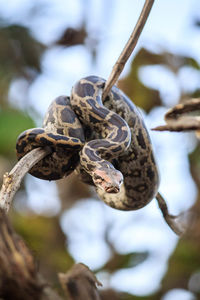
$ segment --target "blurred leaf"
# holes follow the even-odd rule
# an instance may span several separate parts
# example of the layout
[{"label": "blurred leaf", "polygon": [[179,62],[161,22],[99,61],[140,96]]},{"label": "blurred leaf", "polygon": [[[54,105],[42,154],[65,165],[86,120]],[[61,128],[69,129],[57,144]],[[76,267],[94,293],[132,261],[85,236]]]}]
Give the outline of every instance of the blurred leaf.
[{"label": "blurred leaf", "polygon": [[102,267],[104,271],[105,270],[108,271],[111,273],[116,271],[120,269],[127,268],[132,268],[138,265],[146,260],[148,256],[148,252],[134,252],[126,254],[120,254],[116,252],[114,252],[114,253],[108,262]]},{"label": "blurred leaf", "polygon": [[18,135],[26,129],[35,127],[35,125],[32,119],[27,115],[17,110],[7,109],[3,110],[0,110],[0,154],[7,156],[15,155],[15,146]]},{"label": "blurred leaf", "polygon": [[198,144],[196,148],[190,155],[189,158],[191,166],[191,172],[194,179],[200,191],[200,148]]},{"label": "blurred leaf", "polygon": [[186,65],[198,70],[200,70],[200,65],[195,59],[191,57],[187,57],[183,56],[183,58],[185,61],[184,60],[184,65]]},{"label": "blurred leaf", "polygon": [[159,298],[157,299],[161,299],[164,294],[168,291],[172,289],[184,289],[188,291],[193,292],[196,297],[195,299],[200,299],[200,292],[195,294],[195,291],[189,289],[189,282],[192,275],[200,270],[200,213],[200,153],[200,149],[197,145],[197,147],[191,155],[190,153],[190,161],[192,174],[194,179],[197,184],[198,190],[198,198],[192,209],[195,217],[192,225],[188,232],[179,242],[173,254],[169,261],[168,269],[162,281],[162,285],[160,290],[157,295]]},{"label": "blurred leaf", "polygon": [[40,262],[40,269],[47,278],[52,279],[57,283],[58,281],[56,272],[65,272],[72,266],[74,262],[71,256],[67,251],[66,246],[66,237],[62,231],[59,224],[58,218],[54,217],[50,218],[46,217],[31,215],[24,216],[14,213],[12,217],[13,223],[15,229],[24,239],[32,251],[34,251],[37,258]]},{"label": "blurred leaf", "polygon": [[200,19],[196,19],[194,23],[194,24],[196,27],[200,27]]},{"label": "blurred leaf", "polygon": [[[199,254],[200,250],[200,245],[199,240],[195,238],[193,234],[189,235],[180,241],[172,257],[170,258],[168,270],[162,282],[162,293],[166,292],[171,289],[182,288],[188,291],[188,283],[190,278],[193,273],[199,270],[200,262],[200,258]],[[197,225],[199,226],[199,221]],[[199,232],[199,228],[197,229]]]},{"label": "blurred leaf", "polygon": [[140,67],[144,65],[146,65],[159,64],[163,62],[163,57],[155,54],[151,53],[144,49],[141,49],[137,54],[132,63],[130,71],[128,75],[123,79],[119,81],[119,86],[130,98],[136,105],[142,108],[147,112],[151,110],[154,106],[157,106],[161,104],[161,99],[158,91],[157,90],[146,87],[140,80],[138,76],[138,72]]},{"label": "blurred leaf", "polygon": [[[200,87],[199,89],[195,90],[191,95],[192,98],[200,98]],[[189,96],[188,95],[188,97],[189,97]]]},{"label": "blurred leaf", "polygon": [[0,73],[0,92],[1,94],[0,103],[6,106],[8,89],[11,81],[17,77],[23,77],[30,82],[34,79],[37,73],[41,71],[40,64],[40,59],[41,55],[45,48],[42,44],[35,40],[31,35],[29,30],[25,27],[18,25],[11,25],[0,28],[0,66],[1,64]]},{"label": "blurred leaf", "polygon": [[3,68],[5,72],[10,72],[14,74],[18,73],[22,74],[26,73],[26,68],[30,68],[36,70],[34,71],[40,72],[40,56],[45,47],[31,36],[29,30],[25,27],[18,25],[9,25],[11,26],[4,27],[0,29],[0,45],[1,43],[0,52],[0,60],[1,68]]},{"label": "blurred leaf", "polygon": [[80,27],[82,28],[77,29],[70,27],[66,28],[62,35],[55,43],[55,44],[63,46],[67,46],[82,45],[85,43],[85,39],[87,38],[87,34],[85,26]]},{"label": "blurred leaf", "polygon": [[91,55],[93,64],[97,63],[96,62],[97,54],[97,50],[99,38],[93,36],[88,34],[86,26],[87,20],[83,20],[83,25],[79,28],[78,29],[70,27],[67,27],[64,31],[60,37],[54,44],[60,46],[67,47],[79,45],[84,45],[90,53]]},{"label": "blurred leaf", "polygon": [[137,54],[133,60],[129,74],[123,79],[119,81],[119,86],[130,98],[137,106],[142,107],[145,111],[149,112],[153,107],[161,104],[161,98],[158,90],[153,89],[146,86],[140,81],[138,74],[141,67],[145,66],[158,65],[158,66],[162,65],[166,67],[170,70],[176,75],[180,70],[180,68],[187,66],[200,70],[200,66],[196,60],[191,57],[176,55],[165,51],[158,54],[150,52],[146,49],[142,48]]}]

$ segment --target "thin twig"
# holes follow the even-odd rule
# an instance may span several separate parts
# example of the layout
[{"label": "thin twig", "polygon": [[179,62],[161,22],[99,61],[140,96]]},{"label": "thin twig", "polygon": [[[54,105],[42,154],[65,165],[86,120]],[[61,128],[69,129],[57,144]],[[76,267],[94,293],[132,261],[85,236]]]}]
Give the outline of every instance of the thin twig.
[{"label": "thin twig", "polygon": [[43,148],[37,148],[31,151],[23,157],[20,160],[9,173],[6,173],[3,178],[3,182],[2,187],[0,193],[0,208],[8,212],[9,209],[13,198],[15,194],[19,188],[22,180],[26,173],[38,162],[43,158],[50,153],[50,149],[46,148],[42,149]]},{"label": "thin twig", "polygon": [[102,96],[103,100],[105,99],[113,85],[115,84],[119,77],[122,71],[123,70],[128,59],[132,53],[136,45],[140,35],[143,29],[148,17],[152,7],[154,3],[154,0],[146,0],[141,13],[134,29],[128,41],[120,55],[118,59],[113,67],[112,71],[105,85],[104,91]]}]

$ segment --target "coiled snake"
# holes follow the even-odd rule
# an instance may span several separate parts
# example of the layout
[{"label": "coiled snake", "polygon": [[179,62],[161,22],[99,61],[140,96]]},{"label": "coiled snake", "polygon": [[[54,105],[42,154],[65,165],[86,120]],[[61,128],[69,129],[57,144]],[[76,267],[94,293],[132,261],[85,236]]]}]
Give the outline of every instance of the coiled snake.
[{"label": "coiled snake", "polygon": [[[43,128],[38,128],[30,129],[22,133],[18,138],[16,146],[18,159],[36,147],[51,147],[51,154],[48,155],[39,162],[30,170],[30,174],[39,178],[49,180],[56,180],[65,177],[75,170],[81,180],[88,184],[94,185],[100,198],[111,207],[122,210],[136,210],[145,206],[156,196],[159,184],[159,178],[151,143],[146,127],[138,110],[129,98],[120,90],[115,85],[102,103],[102,92],[105,84],[105,80],[96,76],[89,76],[78,81],[72,89],[71,97],[61,96],[54,100],[50,106],[44,119]],[[166,218],[170,218],[166,207],[162,209],[163,205],[160,201],[159,205]],[[173,225],[168,223],[174,231]]]}]

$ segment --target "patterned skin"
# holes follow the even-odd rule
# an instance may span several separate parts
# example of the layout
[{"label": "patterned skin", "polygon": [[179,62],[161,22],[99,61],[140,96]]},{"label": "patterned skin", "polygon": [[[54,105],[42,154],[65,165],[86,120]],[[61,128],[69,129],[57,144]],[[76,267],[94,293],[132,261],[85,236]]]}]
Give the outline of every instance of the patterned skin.
[{"label": "patterned skin", "polygon": [[29,172],[32,175],[38,178],[46,180],[55,180],[60,179],[72,173],[79,163],[79,153],[85,142],[84,132],[79,120],[71,108],[69,100],[69,97],[60,96],[53,101],[48,110],[43,123],[43,128],[35,128],[27,130],[20,134],[17,140],[16,149],[18,159],[20,159],[27,153],[37,147],[47,147],[51,149],[51,153],[38,162]]},{"label": "patterned skin", "polygon": [[67,176],[75,170],[84,182],[94,185],[100,198],[111,207],[122,210],[133,210],[141,208],[150,202],[157,193],[159,182],[159,178],[151,143],[149,136],[142,118],[138,110],[125,94],[121,92],[115,85],[102,103],[102,92],[106,81],[100,77],[90,76],[79,80],[72,89],[71,98],[62,96],[55,99],[50,106],[44,119],[43,128],[38,128],[30,129],[22,133],[18,138],[16,147],[18,159],[36,147],[50,147],[51,153],[35,165],[30,171],[32,175],[45,180],[56,180]]},{"label": "patterned skin", "polygon": [[[122,210],[133,210],[140,209],[151,201],[157,193],[159,184],[159,177],[157,168],[149,135],[140,113],[133,103],[124,93],[114,86],[109,94],[102,103],[101,97],[105,83],[104,79],[95,76],[91,76],[82,79],[73,86],[70,103],[73,109],[80,120],[86,127],[92,128],[93,134],[92,140],[86,143],[82,149],[80,155],[80,164],[77,170],[81,179],[88,183],[92,180],[88,177],[88,173],[95,184],[98,195],[105,203],[114,208]],[[110,185],[113,186],[110,193],[108,189]],[[123,174],[123,184],[120,174]],[[121,171],[115,174],[115,170]],[[98,181],[94,181],[97,177]]]}]

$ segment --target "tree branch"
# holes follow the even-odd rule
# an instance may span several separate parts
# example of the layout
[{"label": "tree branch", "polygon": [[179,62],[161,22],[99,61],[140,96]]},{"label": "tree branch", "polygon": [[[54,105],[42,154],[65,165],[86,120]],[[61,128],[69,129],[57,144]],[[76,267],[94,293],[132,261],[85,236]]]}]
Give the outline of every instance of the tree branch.
[{"label": "tree branch", "polygon": [[190,211],[184,212],[177,216],[176,216],[169,214],[168,208],[164,198],[163,199],[162,195],[158,192],[156,196],[156,199],[158,203],[158,205],[166,222],[169,226],[174,232],[175,233],[180,236],[183,235],[188,229],[190,224],[191,225],[192,224],[192,220],[193,216]]},{"label": "tree branch", "polygon": [[46,300],[60,300],[62,299],[50,286],[43,278],[41,274],[39,274],[37,266],[31,252],[27,247],[23,240],[16,234],[11,225],[4,211],[0,208],[0,277],[0,298],[6,299],[25,300],[37,299]]},{"label": "tree branch", "polygon": [[15,194],[19,188],[22,180],[25,175],[34,165],[51,152],[52,151],[48,148],[37,148],[31,151],[23,157],[20,160],[9,173],[4,174],[2,187],[0,193],[0,208],[8,212],[9,209],[12,202],[12,200]]},{"label": "tree branch", "polygon": [[61,285],[67,296],[67,299],[72,300],[98,300],[102,299],[97,288],[97,286],[102,286],[102,284],[98,281],[96,277],[87,266],[81,263],[79,263],[75,265],[65,274],[61,273],[59,274],[59,278]]},{"label": "tree branch", "polygon": [[132,53],[136,45],[140,35],[143,29],[148,17],[154,2],[154,0],[146,0],[141,13],[134,29],[128,41],[120,55],[118,59],[113,67],[112,71],[105,85],[104,91],[102,96],[103,100],[105,99],[113,85],[115,84],[124,68],[126,63],[128,59]]},{"label": "tree branch", "polygon": [[180,103],[171,108],[165,115],[165,117],[166,125],[157,126],[157,127],[152,129],[152,130],[159,131],[188,131],[195,130],[195,131],[197,138],[200,138],[200,118],[199,114],[200,106],[200,98],[192,98],[183,103]]}]

